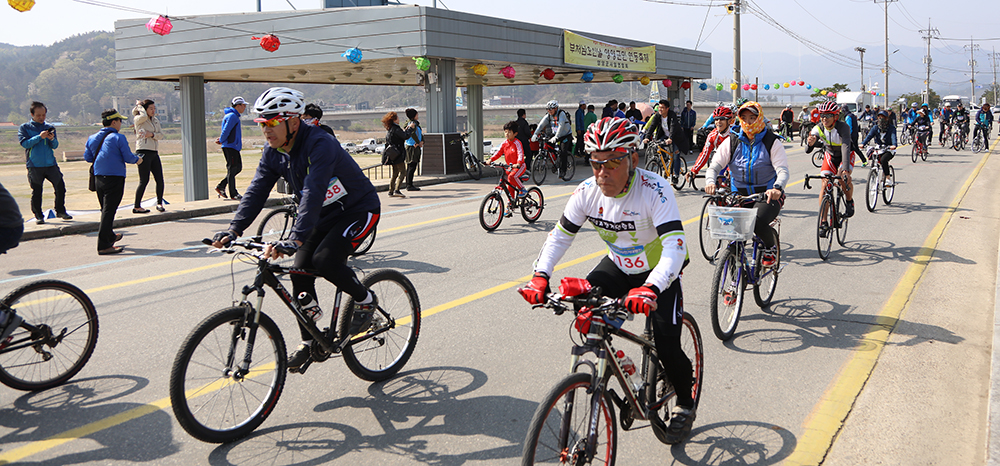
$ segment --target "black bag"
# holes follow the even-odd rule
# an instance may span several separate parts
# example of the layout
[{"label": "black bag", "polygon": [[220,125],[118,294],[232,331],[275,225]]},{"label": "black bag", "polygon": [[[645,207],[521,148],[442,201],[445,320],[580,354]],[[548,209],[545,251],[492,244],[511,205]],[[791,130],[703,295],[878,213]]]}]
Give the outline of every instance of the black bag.
[{"label": "black bag", "polygon": [[90,165],[89,172],[89,182],[88,189],[92,192],[96,192],[96,179],[94,171],[94,163],[96,163],[96,158],[99,154],[107,137],[110,133],[109,131],[99,138],[97,154],[94,155],[95,159],[95,162]]},{"label": "black bag", "polygon": [[91,192],[96,192],[96,180],[94,172],[94,166],[92,163],[89,169],[89,185],[88,187]]},{"label": "black bag", "polygon": [[386,146],[383,152],[382,165],[393,165],[399,163],[402,155],[396,147],[391,145],[386,145]]}]

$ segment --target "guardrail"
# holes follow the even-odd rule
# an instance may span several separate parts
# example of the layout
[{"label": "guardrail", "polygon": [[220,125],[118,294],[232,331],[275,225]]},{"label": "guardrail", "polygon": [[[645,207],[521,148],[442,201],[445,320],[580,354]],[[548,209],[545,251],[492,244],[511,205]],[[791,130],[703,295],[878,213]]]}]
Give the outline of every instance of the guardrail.
[{"label": "guardrail", "polygon": [[[381,164],[372,165],[367,167],[362,167],[361,169],[370,180],[375,180],[388,178],[391,174],[391,170],[387,176],[386,169],[392,167],[389,165],[385,165]],[[418,165],[415,176],[421,175],[421,166]]]}]

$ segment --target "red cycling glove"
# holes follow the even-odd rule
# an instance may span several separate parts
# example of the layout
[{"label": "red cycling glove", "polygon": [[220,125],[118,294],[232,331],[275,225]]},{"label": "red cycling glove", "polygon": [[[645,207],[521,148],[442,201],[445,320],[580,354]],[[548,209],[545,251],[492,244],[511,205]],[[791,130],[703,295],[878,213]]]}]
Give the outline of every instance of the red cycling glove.
[{"label": "red cycling glove", "polygon": [[625,299],[625,307],[631,312],[637,314],[641,313],[648,316],[650,312],[655,311],[657,295],[653,290],[645,286],[631,289]]},{"label": "red cycling glove", "polygon": [[545,301],[545,296],[550,292],[548,277],[541,273],[536,273],[529,283],[517,290],[527,302],[534,305],[537,304],[543,304]]},{"label": "red cycling glove", "polygon": [[578,278],[564,277],[561,281],[559,289],[559,293],[567,297],[574,297],[586,294],[592,289],[592,285],[585,279]]}]

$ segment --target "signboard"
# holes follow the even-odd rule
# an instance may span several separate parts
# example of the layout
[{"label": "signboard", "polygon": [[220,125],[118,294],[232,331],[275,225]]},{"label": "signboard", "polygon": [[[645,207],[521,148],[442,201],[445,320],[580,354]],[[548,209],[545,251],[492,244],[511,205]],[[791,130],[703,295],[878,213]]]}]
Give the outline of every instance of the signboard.
[{"label": "signboard", "polygon": [[612,44],[593,39],[564,30],[564,63],[617,70],[656,73],[655,46],[635,47],[629,47]]}]

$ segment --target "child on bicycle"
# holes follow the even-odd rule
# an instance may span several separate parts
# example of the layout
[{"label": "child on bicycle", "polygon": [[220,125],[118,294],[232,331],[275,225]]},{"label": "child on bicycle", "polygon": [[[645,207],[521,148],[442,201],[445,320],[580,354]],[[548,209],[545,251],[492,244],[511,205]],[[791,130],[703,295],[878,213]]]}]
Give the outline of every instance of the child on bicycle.
[{"label": "child on bicycle", "polygon": [[520,140],[516,139],[518,134],[517,129],[518,125],[516,121],[509,121],[503,127],[504,134],[506,139],[502,144],[498,152],[490,159],[490,164],[503,156],[507,165],[505,171],[509,185],[514,192],[510,193],[512,197],[525,197],[526,191],[520,179],[525,172],[525,159],[523,147]]}]

